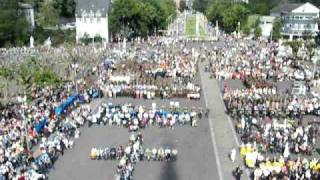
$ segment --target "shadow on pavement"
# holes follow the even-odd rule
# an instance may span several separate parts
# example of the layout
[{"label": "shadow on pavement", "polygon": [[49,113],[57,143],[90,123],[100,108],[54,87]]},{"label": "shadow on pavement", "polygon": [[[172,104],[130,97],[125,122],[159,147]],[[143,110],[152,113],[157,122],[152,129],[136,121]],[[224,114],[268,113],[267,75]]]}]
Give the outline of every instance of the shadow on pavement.
[{"label": "shadow on pavement", "polygon": [[[160,176],[160,179],[158,180],[179,180],[179,176],[177,171],[176,162],[163,162],[162,168]],[[170,143],[163,143],[169,146],[170,147],[175,147],[173,143],[169,142]],[[176,160],[178,161],[179,158]],[[179,153],[178,156],[179,157]]]},{"label": "shadow on pavement", "polygon": [[176,168],[176,163],[174,162],[167,162],[163,163],[160,180],[179,180],[179,178]]}]

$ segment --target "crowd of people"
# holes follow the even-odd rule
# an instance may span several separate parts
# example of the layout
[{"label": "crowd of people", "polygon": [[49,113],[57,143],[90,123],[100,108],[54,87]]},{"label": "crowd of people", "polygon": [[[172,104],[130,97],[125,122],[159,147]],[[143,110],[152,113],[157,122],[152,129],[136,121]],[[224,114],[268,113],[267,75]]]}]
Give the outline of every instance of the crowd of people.
[{"label": "crowd of people", "polygon": [[[194,99],[200,99],[200,86],[195,79],[197,71],[197,59],[192,58],[192,53],[185,46],[181,45],[183,51],[169,52],[166,47],[171,44],[156,38],[141,43],[140,41],[128,43],[127,48],[111,44],[106,47],[94,46],[72,46],[5,49],[0,50],[0,58],[5,60],[10,59],[6,65],[22,63],[28,57],[36,55],[38,63],[49,66],[61,76],[67,78],[77,76],[74,81],[64,83],[58,87],[37,87],[33,85],[28,95],[20,95],[16,104],[1,107],[0,121],[0,179],[44,179],[56,160],[63,154],[65,150],[73,147],[75,139],[80,136],[79,128],[87,122],[90,126],[94,123],[127,127],[132,132],[148,126],[155,126],[173,129],[176,125],[189,125],[194,127],[198,125],[197,121],[209,113],[202,109],[185,109],[178,107],[172,107],[168,109],[154,107],[150,108],[143,106],[134,106],[130,104],[116,105],[106,103],[101,105],[96,113],[92,112],[88,104],[95,98],[106,96],[115,98],[120,96],[149,99],[160,98],[180,97]],[[175,160],[177,153],[177,149],[165,148],[140,149],[141,145],[135,150],[137,140],[130,140],[132,152],[126,151],[130,146],[122,149],[127,156],[123,157],[116,153],[120,161],[118,172],[122,177],[130,177],[131,172],[129,166],[133,163],[133,159],[136,150],[143,154],[142,158],[146,160]],[[72,59],[74,64],[63,62],[63,59]],[[112,147],[107,155],[115,151]],[[97,154],[102,151],[95,149]],[[88,78],[93,75],[93,80]],[[116,152],[121,152],[119,147]]]},{"label": "crowd of people", "polygon": [[223,47],[215,47],[213,51],[209,53],[208,59],[210,60],[206,70],[211,73],[212,77],[219,79],[239,79],[243,80],[249,77],[253,77],[268,80],[282,81],[289,80],[306,80],[319,79],[319,73],[317,70],[314,75],[313,72],[312,65],[302,63],[295,61],[290,57],[281,57],[277,56],[279,49],[279,45],[275,43],[257,42],[227,42]]},{"label": "crowd of people", "polygon": [[320,100],[318,97],[298,96],[290,94],[277,91],[276,87],[266,87],[262,88],[257,88],[235,89],[236,90],[228,89],[224,89],[224,101],[228,110],[232,117],[241,116],[243,115],[248,116],[252,116],[259,117],[263,116],[280,117],[284,117],[288,116],[292,118],[296,117],[298,118],[304,115],[319,115],[320,107]]},{"label": "crowd of people", "polygon": [[[320,79],[319,73],[313,70],[309,63],[287,57],[279,56],[279,46],[275,43],[258,42],[226,41],[222,46],[210,48],[200,48],[200,54],[195,53],[183,43],[179,43],[178,51],[176,42],[162,41],[156,38],[151,38],[144,42],[136,41],[128,43],[111,44],[106,47],[93,46],[27,48],[0,49],[0,59],[10,58],[20,62],[28,55],[37,54],[43,62],[48,62],[66,77],[79,75],[77,83],[66,83],[60,87],[32,88],[31,93],[32,104],[21,103],[26,101],[25,97],[18,97],[20,103],[1,109],[0,120],[0,179],[43,179],[53,164],[66,149],[72,148],[74,141],[80,134],[79,128],[87,122],[89,126],[96,124],[125,127],[134,132],[149,126],[154,126],[173,129],[177,125],[189,125],[195,128],[202,116],[208,116],[208,111],[201,109],[183,109],[178,106],[167,108],[158,108],[155,103],[150,108],[141,105],[102,103],[94,113],[88,104],[93,98],[106,96],[110,98],[123,97],[130,97],[138,99],[147,99],[179,97],[193,99],[200,99],[201,89],[197,82],[198,60],[207,60],[206,70],[212,78],[223,80],[237,79],[242,81],[245,89],[232,89],[226,85],[223,89],[223,98],[228,114],[233,118],[237,132],[241,138],[240,156],[252,171],[252,179],[320,179],[320,161],[313,157],[319,136],[318,125],[306,124],[304,119],[307,115],[314,118],[320,114],[320,106],[319,97],[311,95],[294,95],[288,88],[281,92],[275,84],[284,81],[306,81],[308,94],[311,88],[318,86]],[[144,148],[142,134],[131,135],[129,145],[107,148],[92,148],[90,154],[91,159],[102,159],[119,160],[116,174],[118,179],[132,179],[136,162],[145,160],[150,161],[176,160],[178,151],[172,147]],[[61,59],[74,59],[80,66],[73,72],[74,64],[64,69],[59,63]],[[94,76],[93,82],[86,82],[85,77],[89,74]],[[32,152],[31,148],[36,148],[37,152]],[[79,92],[74,95],[75,88]]]},{"label": "crowd of people", "polygon": [[148,161],[152,160],[157,161],[175,161],[177,158],[178,152],[176,149],[166,148],[158,148],[160,149],[153,148],[152,150],[148,149],[144,149],[143,144],[143,140],[141,132],[136,134],[132,134],[129,141],[128,145],[124,146],[125,147],[120,146],[116,148],[107,149],[92,148],[90,155],[90,158],[94,160],[97,159],[102,159],[119,160],[119,163],[117,167],[116,174],[116,180],[129,180],[133,179],[134,166],[137,162],[146,160]]},{"label": "crowd of people", "polygon": [[155,41],[148,41],[147,45],[134,46],[125,53],[128,57],[121,58],[105,59],[99,68],[100,72],[98,80],[101,88],[107,96],[112,97],[124,96],[138,98],[152,99],[156,97],[166,98],[175,97],[187,97],[191,99],[200,99],[200,85],[196,83],[195,78],[197,70],[196,59],[192,58],[192,53],[187,48],[182,46],[183,51],[172,52],[163,47],[166,45],[163,42],[154,40]]},{"label": "crowd of people", "polygon": [[241,146],[240,150],[245,161],[246,166],[253,169],[252,175],[252,179],[256,180],[261,179],[320,179],[320,160],[316,158],[311,159],[298,157],[294,159],[295,158],[286,158],[282,156],[274,156],[272,157],[256,151],[257,150],[250,146]]},{"label": "crowd of people", "polygon": [[[135,151],[135,150],[132,145],[131,150],[127,147],[127,148],[122,147],[124,146],[100,148],[93,147],[91,150],[90,154],[90,158],[93,160],[121,160],[124,155],[126,154],[130,156],[131,162],[144,161],[175,161],[177,158],[177,153],[178,153],[177,149],[172,148],[168,147],[163,147],[155,148],[157,147],[150,148],[146,148],[141,145],[139,149]],[[133,153],[129,152],[133,149]]]},{"label": "crowd of people", "polygon": [[191,127],[195,127],[198,125],[197,121],[207,114],[206,110],[200,109],[187,110],[179,107],[179,104],[172,103],[171,109],[167,109],[157,108],[157,104],[153,103],[151,109],[141,105],[139,106],[135,106],[131,104],[123,104],[123,105],[108,103],[104,103],[100,105],[96,113],[92,113],[92,116],[88,116],[88,125],[90,126],[93,124],[114,125],[124,127],[129,129],[129,131],[136,131],[143,128],[150,126],[156,126],[164,128],[169,128],[173,129],[177,125],[190,125]]},{"label": "crowd of people", "polygon": [[[221,47],[217,47],[211,52],[207,53],[208,66],[204,69],[209,73],[211,77],[223,81],[222,86],[223,98],[226,108],[227,113],[232,117],[236,131],[240,136],[242,143],[239,148],[240,152],[240,157],[244,160],[244,164],[251,170],[252,174],[251,178],[256,180],[261,179],[319,179],[320,175],[320,162],[316,155],[316,151],[319,134],[318,119],[320,108],[320,99],[311,92],[311,87],[316,87],[319,78],[317,72],[310,66],[310,62],[304,61],[290,57],[279,56],[279,45],[275,43],[257,42],[227,42]],[[294,85],[287,85],[283,83],[284,88],[278,85],[285,81],[299,81],[305,83],[305,89],[301,86],[298,93],[293,93]],[[242,86],[234,87],[230,84],[232,80],[241,80]],[[235,173],[234,175],[239,178],[241,173]]]},{"label": "crowd of people", "polygon": [[18,103],[2,107],[0,117],[1,121],[0,124],[1,128],[0,141],[0,175],[1,179],[44,179],[48,171],[59,156],[63,154],[66,149],[72,148],[74,139],[79,137],[80,133],[79,128],[83,125],[90,113],[90,107],[87,105],[84,96],[89,96],[85,91],[75,96],[72,96],[73,90],[69,87],[73,85],[67,84],[57,88],[50,87],[40,88],[33,88],[30,97],[33,101],[27,104],[27,97],[22,95],[18,96]]}]

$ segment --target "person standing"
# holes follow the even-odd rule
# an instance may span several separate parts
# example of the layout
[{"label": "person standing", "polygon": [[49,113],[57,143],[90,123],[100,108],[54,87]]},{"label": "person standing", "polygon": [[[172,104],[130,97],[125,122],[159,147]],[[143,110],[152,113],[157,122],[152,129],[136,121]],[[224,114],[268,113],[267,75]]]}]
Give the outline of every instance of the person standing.
[{"label": "person standing", "polygon": [[234,175],[236,180],[240,180],[243,173],[243,171],[241,165],[239,165],[234,171]]},{"label": "person standing", "polygon": [[235,162],[236,154],[236,149],[234,148],[232,148],[229,155],[230,156],[230,160],[233,162]]}]

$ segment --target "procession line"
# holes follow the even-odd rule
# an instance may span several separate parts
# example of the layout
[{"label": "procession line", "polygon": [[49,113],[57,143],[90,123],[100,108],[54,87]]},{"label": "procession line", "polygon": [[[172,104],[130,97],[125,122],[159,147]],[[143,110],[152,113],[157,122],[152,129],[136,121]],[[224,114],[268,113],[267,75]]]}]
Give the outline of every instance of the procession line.
[{"label": "procession line", "polygon": [[[232,133],[236,142],[236,143],[239,149],[240,145],[240,143],[235,130],[232,122],[228,114],[224,114],[227,116],[228,122],[229,125],[232,131]],[[246,174],[248,177],[249,180],[250,178],[250,173],[248,169],[246,167],[245,169]],[[223,104],[224,102],[222,95],[222,93],[219,93],[220,99],[222,100]],[[225,104],[224,104],[223,105],[225,112],[227,112],[227,110]],[[240,158],[240,153],[239,156]],[[240,160],[241,162],[241,159]]]},{"label": "procession line", "polygon": [[[222,169],[220,161],[219,154],[217,146],[217,142],[216,142],[214,130],[213,128],[211,119],[212,118],[208,118],[210,129],[211,138],[214,152],[216,162],[218,173],[219,178],[220,180],[224,180],[223,173],[222,174]],[[202,78],[200,73],[199,71],[200,76],[200,80],[202,85],[203,92],[206,108],[208,108],[207,98],[206,93],[208,91],[204,91],[204,86]],[[210,110],[209,115],[209,117],[210,117],[210,113],[212,113]]]}]

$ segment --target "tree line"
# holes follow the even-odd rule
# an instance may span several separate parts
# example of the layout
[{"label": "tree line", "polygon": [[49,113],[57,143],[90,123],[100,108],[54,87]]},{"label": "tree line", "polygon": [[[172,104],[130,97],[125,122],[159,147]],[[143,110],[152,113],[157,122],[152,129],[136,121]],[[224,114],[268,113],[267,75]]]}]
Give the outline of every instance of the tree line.
[{"label": "tree line", "polygon": [[122,37],[126,37],[145,36],[155,33],[159,30],[165,29],[171,17],[175,16],[176,12],[176,6],[173,0],[114,0],[112,6],[109,18],[110,29],[113,35]]},{"label": "tree line", "polygon": [[[280,2],[277,0],[249,0],[249,3],[247,4],[240,1],[236,2],[233,0],[195,0],[193,6],[195,10],[205,13],[209,21],[210,21],[214,24],[219,21],[219,25],[225,32],[230,33],[236,31],[240,31],[246,34],[253,33],[257,37],[261,35],[262,31],[259,25],[259,16],[265,15],[269,15],[272,8],[276,6]],[[277,39],[281,37],[281,30],[282,22],[280,19],[276,19],[274,23],[274,28],[272,32],[273,39]]]}]

